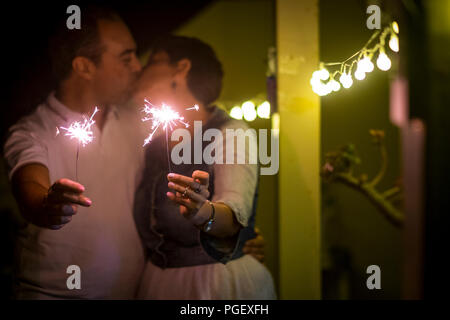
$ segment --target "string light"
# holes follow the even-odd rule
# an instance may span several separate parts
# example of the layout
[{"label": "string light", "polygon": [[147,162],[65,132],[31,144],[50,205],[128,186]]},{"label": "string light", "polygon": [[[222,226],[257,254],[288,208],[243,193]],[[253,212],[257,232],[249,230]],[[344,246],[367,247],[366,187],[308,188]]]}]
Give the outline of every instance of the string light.
[{"label": "string light", "polygon": [[341,86],[339,82],[333,79],[329,82],[331,84],[332,90],[336,92],[340,90]]},{"label": "string light", "polygon": [[352,74],[343,73],[339,79],[343,87],[347,89],[351,87],[353,83],[353,81],[351,75]]},{"label": "string light", "polygon": [[354,74],[354,75],[357,80],[361,80],[365,79],[366,75],[364,71],[360,70],[357,70]]},{"label": "string light", "polygon": [[249,122],[254,121],[258,117],[262,119],[271,119],[271,106],[269,102],[259,99],[261,98],[256,98],[256,100],[259,104],[257,108],[254,101],[250,100],[243,102],[241,106],[237,105],[233,106],[229,112],[230,117],[239,120],[243,119]]},{"label": "string light", "polygon": [[255,104],[251,101],[247,101],[243,103],[241,108],[243,113],[243,116],[246,121],[252,121],[256,119],[257,115],[257,113],[255,109]]},{"label": "string light", "polygon": [[397,52],[399,51],[399,41],[397,36],[392,34],[389,43],[389,47],[390,47],[392,51]]},{"label": "string light", "polygon": [[377,66],[380,70],[385,71],[389,70],[391,66],[391,61],[384,51],[380,51],[377,61]]},{"label": "string light", "polygon": [[[376,63],[379,70],[386,71],[391,68],[392,63],[385,51],[385,42],[389,36],[389,48],[394,52],[399,52],[399,39],[397,35],[399,32],[399,25],[394,21],[382,30],[377,30],[371,37],[364,47],[347,59],[342,62],[324,63],[319,63],[319,70],[313,71],[310,83],[313,91],[321,97],[330,93],[339,91],[341,86],[347,89],[353,85],[353,77],[359,80],[365,79],[367,74],[374,70],[374,64],[371,59],[377,55]],[[377,38],[378,43],[370,47]]]},{"label": "string light", "polygon": [[240,120],[243,118],[243,112],[240,106],[234,106],[230,111],[230,116],[235,119]]},{"label": "string light", "polygon": [[374,69],[374,65],[371,61],[371,60],[368,56],[364,56],[364,58],[358,61],[357,66],[357,70],[361,69],[360,70],[366,73],[372,72]]},{"label": "string light", "polygon": [[395,33],[398,34],[399,34],[399,27],[397,22],[395,20],[392,24],[392,28]]},{"label": "string light", "polygon": [[264,101],[263,103],[259,105],[257,109],[257,113],[258,117],[265,119],[269,119],[270,117],[270,104],[268,101]]}]

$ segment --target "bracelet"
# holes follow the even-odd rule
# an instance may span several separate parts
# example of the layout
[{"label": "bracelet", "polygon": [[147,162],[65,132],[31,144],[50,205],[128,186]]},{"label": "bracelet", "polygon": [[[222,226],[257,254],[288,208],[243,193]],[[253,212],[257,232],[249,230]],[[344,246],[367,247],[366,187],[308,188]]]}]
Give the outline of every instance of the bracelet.
[{"label": "bracelet", "polygon": [[212,202],[208,200],[207,200],[209,204],[210,204],[212,208],[212,212],[210,217],[207,222],[206,222],[202,228],[204,232],[209,232],[211,230],[213,222],[215,221],[215,208]]}]

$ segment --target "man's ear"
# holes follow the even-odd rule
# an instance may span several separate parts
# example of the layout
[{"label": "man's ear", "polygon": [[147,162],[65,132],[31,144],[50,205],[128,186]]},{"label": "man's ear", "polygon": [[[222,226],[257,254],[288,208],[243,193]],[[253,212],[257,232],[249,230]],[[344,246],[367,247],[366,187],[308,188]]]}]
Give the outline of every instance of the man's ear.
[{"label": "man's ear", "polygon": [[82,78],[87,80],[91,80],[93,77],[96,70],[96,67],[94,63],[89,59],[85,57],[80,56],[76,56],[72,61],[72,66],[74,73],[75,73]]},{"label": "man's ear", "polygon": [[189,72],[191,68],[191,62],[189,59],[183,58],[185,59],[182,59],[177,62],[176,71],[177,76],[181,78],[186,79]]}]

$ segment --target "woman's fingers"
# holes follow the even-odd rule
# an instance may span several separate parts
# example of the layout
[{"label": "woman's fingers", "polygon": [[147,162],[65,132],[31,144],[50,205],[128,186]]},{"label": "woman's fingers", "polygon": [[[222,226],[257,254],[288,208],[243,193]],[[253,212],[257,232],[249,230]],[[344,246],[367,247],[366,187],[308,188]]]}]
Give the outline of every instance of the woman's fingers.
[{"label": "woman's fingers", "polygon": [[207,187],[209,186],[209,173],[204,171],[198,170],[197,170],[193,172],[192,177],[195,181],[197,178],[200,183],[201,184]]},{"label": "woman's fingers", "polygon": [[178,192],[183,195],[185,195],[193,200],[197,202],[202,203],[206,200],[204,196],[193,191],[187,187],[186,186],[182,186],[178,184],[172,182],[168,182],[168,187],[176,192]]},{"label": "woman's fingers", "polygon": [[[208,188],[209,182],[209,174],[206,172],[197,170],[194,173],[192,178],[185,176],[172,173],[168,174],[168,180],[183,187],[188,187],[196,193],[201,195],[207,199],[210,195]],[[184,190],[180,192],[184,192]]]},{"label": "woman's fingers", "polygon": [[169,199],[179,204],[187,207],[193,209],[194,207],[192,201],[188,201],[190,200],[185,198],[174,196],[176,195],[171,192],[167,192],[166,196],[167,195]]},{"label": "woman's fingers", "polygon": [[[185,186],[188,186],[194,190],[198,190],[200,193],[200,188],[203,186],[208,186],[203,182],[205,182],[204,178],[200,179],[196,178],[197,181],[194,180],[194,178],[172,173],[171,173],[169,174],[168,175],[168,180],[175,183]],[[205,173],[208,175],[206,172]],[[209,177],[208,180],[209,182]]]}]

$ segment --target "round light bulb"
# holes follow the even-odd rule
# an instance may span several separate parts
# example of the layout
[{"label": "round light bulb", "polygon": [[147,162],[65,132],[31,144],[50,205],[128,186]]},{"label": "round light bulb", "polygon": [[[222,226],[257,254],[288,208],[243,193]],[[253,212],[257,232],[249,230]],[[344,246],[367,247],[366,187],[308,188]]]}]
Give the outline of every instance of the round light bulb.
[{"label": "round light bulb", "polygon": [[399,32],[399,27],[397,22],[395,20],[392,24],[392,27],[395,33],[398,34]]},{"label": "round light bulb", "polygon": [[336,92],[339,91],[341,86],[339,82],[333,79],[334,80],[332,80],[328,83],[331,83],[332,90]]},{"label": "round light bulb", "polygon": [[397,52],[399,51],[399,40],[397,36],[396,35],[392,35],[389,42],[389,47],[390,47],[392,51]]},{"label": "round light bulb", "polygon": [[313,76],[310,80],[311,87],[312,86],[313,86],[317,85],[321,83],[321,81],[318,77],[314,77],[314,74]]},{"label": "round light bulb", "polygon": [[312,79],[316,79],[320,80],[320,74],[321,74],[319,70],[315,70],[317,71],[314,71],[312,75]]},{"label": "round light bulb", "polygon": [[243,117],[243,112],[240,106],[234,106],[230,111],[230,116],[235,119],[241,120]]},{"label": "round light bulb", "polygon": [[251,101],[247,101],[243,103],[241,107],[244,114],[244,116],[246,112],[251,112],[255,110],[255,104]]},{"label": "round light bulb", "polygon": [[327,80],[328,79],[330,75],[328,70],[325,68],[321,68],[323,69],[319,70],[319,79],[323,80]]},{"label": "round light bulb", "polygon": [[353,82],[352,78],[350,74],[343,73],[339,79],[343,87],[346,88],[346,89],[351,87],[353,83]]},{"label": "round light bulb", "polygon": [[383,52],[380,52],[377,61],[377,65],[380,70],[385,71],[389,70],[391,66],[391,61],[387,55]]},{"label": "round light bulb", "polygon": [[321,83],[319,84],[318,84],[313,87],[313,91],[320,96],[324,96],[330,93],[331,92],[329,86],[328,88],[326,84]]},{"label": "round light bulb", "polygon": [[257,115],[261,118],[269,119],[270,117],[270,104],[268,101],[264,101],[261,105],[258,106],[257,111]]},{"label": "round light bulb", "polygon": [[365,56],[364,58],[358,61],[357,68],[358,69],[364,72],[368,73],[373,71],[374,67],[374,66],[369,57]]},{"label": "round light bulb", "polygon": [[255,120],[257,116],[257,113],[255,109],[245,109],[247,110],[243,110],[243,116],[245,120],[250,122],[251,121]]},{"label": "round light bulb", "polygon": [[366,76],[364,71],[363,71],[358,68],[354,74],[355,78],[358,80],[363,80],[365,77]]}]

